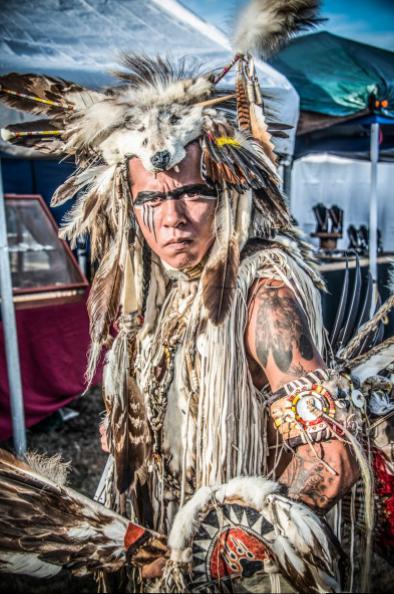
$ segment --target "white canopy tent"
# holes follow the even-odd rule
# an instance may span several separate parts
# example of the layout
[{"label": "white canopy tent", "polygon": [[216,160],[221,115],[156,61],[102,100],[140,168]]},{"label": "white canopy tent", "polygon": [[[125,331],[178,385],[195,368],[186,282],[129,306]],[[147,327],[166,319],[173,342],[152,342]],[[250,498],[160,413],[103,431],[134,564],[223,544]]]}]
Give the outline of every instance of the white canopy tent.
[{"label": "white canopy tent", "polygon": [[[321,202],[327,206],[335,204],[344,209],[344,230],[351,224],[358,226],[362,224],[369,225],[371,206],[370,202],[371,190],[371,162],[364,160],[359,160],[321,153],[308,155],[294,161],[292,170],[291,199],[291,205],[292,213],[303,230],[308,234],[314,230],[316,224],[312,209],[316,203]],[[394,252],[394,218],[393,185],[392,180],[393,176],[394,164],[389,162],[379,162],[377,166],[377,195],[381,198],[378,202],[377,211],[377,227],[381,228],[384,252]],[[348,244],[347,236],[338,241],[338,249],[346,249]]]}]

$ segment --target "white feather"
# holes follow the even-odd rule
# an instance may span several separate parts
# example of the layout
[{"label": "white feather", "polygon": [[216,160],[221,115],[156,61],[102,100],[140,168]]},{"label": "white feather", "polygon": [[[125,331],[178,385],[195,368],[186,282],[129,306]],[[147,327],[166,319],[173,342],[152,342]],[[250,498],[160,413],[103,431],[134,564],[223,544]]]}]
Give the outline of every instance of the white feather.
[{"label": "white feather", "polygon": [[318,2],[305,0],[252,0],[241,14],[233,38],[233,46],[236,51],[244,54],[258,49],[262,53],[263,57],[267,57],[281,45],[286,39],[299,30],[306,27],[299,19],[300,14],[304,13],[307,18],[312,16]]},{"label": "white feather", "polygon": [[394,410],[394,401],[389,395],[382,392],[373,392],[371,396],[368,401],[368,407],[371,413],[377,416],[382,416]]},{"label": "white feather", "polygon": [[36,578],[50,578],[56,575],[61,571],[62,567],[47,563],[39,559],[39,555],[32,553],[24,553],[0,551],[0,568],[2,572],[17,574],[22,574],[32,576]]},{"label": "white feather", "polygon": [[362,383],[371,376],[377,375],[379,371],[386,369],[394,360],[394,343],[389,339],[386,347],[384,342],[377,348],[370,351],[371,355],[368,353],[364,356],[362,362],[358,362],[359,359],[356,360],[356,364],[352,369],[352,361],[350,365],[352,376],[354,376]]},{"label": "white feather", "polygon": [[187,548],[189,545],[195,530],[195,522],[199,514],[205,506],[209,503],[213,496],[214,490],[209,487],[201,487],[193,496],[178,512],[174,520],[168,539],[168,544],[172,551],[182,551]]}]

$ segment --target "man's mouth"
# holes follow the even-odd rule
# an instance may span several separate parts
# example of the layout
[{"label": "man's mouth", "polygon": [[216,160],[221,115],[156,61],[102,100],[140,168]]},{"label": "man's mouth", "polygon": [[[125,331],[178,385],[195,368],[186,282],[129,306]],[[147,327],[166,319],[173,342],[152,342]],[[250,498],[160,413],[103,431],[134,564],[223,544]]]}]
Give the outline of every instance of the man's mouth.
[{"label": "man's mouth", "polygon": [[164,247],[172,246],[174,247],[181,246],[185,246],[192,243],[193,239],[189,237],[184,238],[180,237],[181,238],[175,238],[169,241],[164,244]]}]

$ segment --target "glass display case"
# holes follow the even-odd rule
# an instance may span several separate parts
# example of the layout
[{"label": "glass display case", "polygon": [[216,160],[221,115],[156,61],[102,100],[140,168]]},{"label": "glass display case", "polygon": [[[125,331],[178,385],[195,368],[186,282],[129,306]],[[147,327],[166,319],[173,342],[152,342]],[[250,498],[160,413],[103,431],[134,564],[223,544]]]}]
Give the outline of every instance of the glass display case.
[{"label": "glass display case", "polygon": [[57,226],[49,209],[40,195],[27,195],[5,194],[5,205],[8,242],[15,308],[32,307],[54,303],[62,303],[79,300],[84,297],[88,283],[67,243],[59,239]]}]

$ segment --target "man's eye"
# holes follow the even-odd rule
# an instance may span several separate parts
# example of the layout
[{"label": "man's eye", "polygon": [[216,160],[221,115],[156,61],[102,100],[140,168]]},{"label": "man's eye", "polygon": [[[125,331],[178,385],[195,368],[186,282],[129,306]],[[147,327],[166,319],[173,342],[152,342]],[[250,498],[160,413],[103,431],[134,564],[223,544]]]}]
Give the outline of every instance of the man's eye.
[{"label": "man's eye", "polygon": [[146,204],[150,207],[152,207],[154,208],[158,206],[162,203],[162,199],[159,197],[155,198],[153,198],[147,201],[146,200]]},{"label": "man's eye", "polygon": [[183,198],[187,200],[192,200],[196,199],[201,198],[201,195],[199,193],[195,193],[190,192],[182,194],[182,198]]}]

